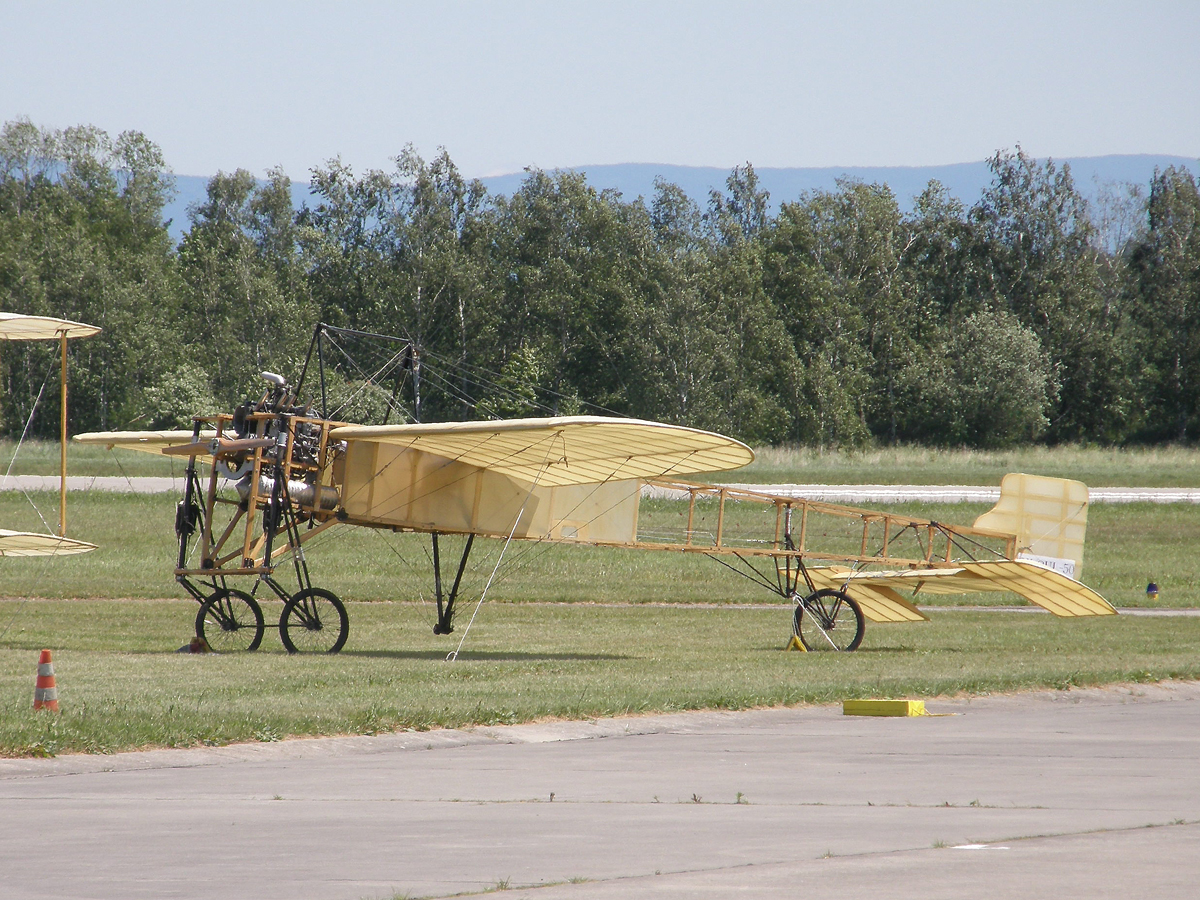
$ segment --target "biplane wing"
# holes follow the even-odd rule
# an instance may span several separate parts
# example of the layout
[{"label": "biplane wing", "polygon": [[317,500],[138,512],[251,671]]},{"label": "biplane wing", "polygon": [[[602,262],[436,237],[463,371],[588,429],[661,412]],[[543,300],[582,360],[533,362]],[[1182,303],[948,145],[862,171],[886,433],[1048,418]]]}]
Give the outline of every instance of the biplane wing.
[{"label": "biplane wing", "polygon": [[87,552],[96,548],[92,544],[66,539],[67,432],[68,412],[67,344],[70,339],[90,337],[100,333],[101,327],[75,321],[52,317],[0,312],[0,341],[58,341],[61,349],[60,406],[60,496],[59,531],[57,536],[0,530],[0,556],[40,556]]},{"label": "biplane wing", "polygon": [[13,531],[0,528],[0,557],[31,557],[65,555],[84,553],[96,549],[96,545],[85,542],[47,534]]},{"label": "biplane wing", "polygon": [[1036,562],[1018,559],[958,563],[952,567],[887,571],[854,571],[846,566],[810,567],[806,570],[817,587],[844,590],[859,603],[865,616],[876,622],[916,621],[927,618],[913,603],[899,594],[899,589],[907,589],[914,594],[960,594],[980,592],[1007,592],[1014,593],[1060,617],[1116,615],[1116,610],[1097,592],[1054,569]]},{"label": "biplane wing", "polygon": [[44,340],[69,339],[92,336],[101,332],[100,327],[64,319],[0,312],[0,340]]}]

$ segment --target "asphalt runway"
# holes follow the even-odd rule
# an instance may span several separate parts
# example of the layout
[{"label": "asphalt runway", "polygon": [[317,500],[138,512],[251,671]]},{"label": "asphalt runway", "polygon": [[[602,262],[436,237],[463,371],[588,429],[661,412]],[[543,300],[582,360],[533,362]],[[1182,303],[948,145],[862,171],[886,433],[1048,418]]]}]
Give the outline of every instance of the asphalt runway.
[{"label": "asphalt runway", "polygon": [[505,896],[550,900],[641,897],[655,898],[821,896],[844,898],[1196,898],[1200,888],[1200,682],[928,702],[931,717],[847,718],[834,706],[617,719],[38,760],[0,760],[0,896],[7,898],[344,898],[441,897],[506,889]]}]

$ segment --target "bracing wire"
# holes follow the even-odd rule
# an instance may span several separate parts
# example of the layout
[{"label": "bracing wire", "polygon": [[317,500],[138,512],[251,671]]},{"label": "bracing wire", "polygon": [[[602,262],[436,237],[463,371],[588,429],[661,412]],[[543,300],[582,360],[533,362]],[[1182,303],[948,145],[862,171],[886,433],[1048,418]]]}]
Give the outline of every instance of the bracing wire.
[{"label": "bracing wire", "polygon": [[[521,508],[515,520],[491,574],[483,590],[467,625],[455,650],[445,658],[449,661],[456,661],[472,625],[491,586],[497,572],[504,558],[505,553],[513,538],[526,509],[529,500],[548,463],[544,463],[542,469],[527,493]],[[549,460],[549,450],[545,459]]]},{"label": "bracing wire", "polygon": [[[487,368],[446,358],[435,351],[424,349],[422,358],[436,360],[448,369],[468,375],[474,385],[504,394],[511,399],[527,400],[527,398],[498,382],[497,379],[508,377]],[[547,395],[558,400],[578,400],[583,406],[595,411],[616,415],[621,415],[616,411],[598,404],[576,398],[533,383],[515,380],[519,386],[533,390],[536,394]],[[553,412],[554,406],[538,402],[534,405],[547,412]]]},{"label": "bracing wire", "polygon": [[[556,391],[551,388],[505,375],[461,359],[454,359],[426,346],[420,346],[422,382],[433,388],[433,394],[445,401],[467,406],[479,414],[477,405],[481,396],[527,405],[545,415],[557,414],[559,401],[571,401],[591,412],[616,416],[623,414],[605,406]],[[343,360],[357,378],[362,378],[361,392],[375,386],[403,360],[405,351],[395,354],[374,373],[368,372],[346,345],[345,338],[359,338],[368,343],[365,355],[370,356],[372,342],[402,340],[394,337],[333,327],[326,325],[322,333],[334,357]],[[389,398],[389,408],[412,420],[412,413],[399,403],[392,403]],[[348,400],[330,414],[333,418],[347,407]],[[417,345],[411,337],[405,337],[406,348]]]},{"label": "bracing wire", "polygon": [[327,336],[330,347],[339,353],[360,377],[362,381],[355,391],[341,401],[340,405],[332,411],[331,416],[335,418],[351,405],[355,400],[369,389],[374,389],[384,396],[389,409],[411,418],[411,414],[380,387],[380,383],[395,371],[397,367],[403,363],[404,355],[403,350],[393,354],[372,372],[365,370],[345,348],[331,336]]},{"label": "bracing wire", "polygon": [[492,584],[498,570],[504,558],[505,553],[525,512],[525,505],[523,505],[503,546],[496,563],[482,591],[466,627],[465,627],[457,648],[446,656],[447,661],[456,661],[472,625]]},{"label": "bracing wire", "polygon": [[[14,450],[4,477],[4,481],[7,481],[25,440],[26,439],[52,373],[57,368],[57,363],[53,360],[43,380],[37,396],[32,406],[21,435]],[[25,489],[21,487],[21,492],[34,510],[47,532],[51,533],[52,529],[33,500]]]}]

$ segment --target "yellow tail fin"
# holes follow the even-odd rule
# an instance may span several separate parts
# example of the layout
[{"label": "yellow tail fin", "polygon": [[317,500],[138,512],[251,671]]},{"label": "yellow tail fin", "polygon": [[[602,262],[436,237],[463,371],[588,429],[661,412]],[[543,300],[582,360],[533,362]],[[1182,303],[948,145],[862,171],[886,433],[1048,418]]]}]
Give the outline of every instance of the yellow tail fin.
[{"label": "yellow tail fin", "polygon": [[1076,580],[1081,580],[1088,502],[1088,487],[1079,481],[1015,473],[1003,477],[1000,498],[994,508],[975,520],[976,527],[1008,532],[1017,535],[1017,557],[1048,566]]}]

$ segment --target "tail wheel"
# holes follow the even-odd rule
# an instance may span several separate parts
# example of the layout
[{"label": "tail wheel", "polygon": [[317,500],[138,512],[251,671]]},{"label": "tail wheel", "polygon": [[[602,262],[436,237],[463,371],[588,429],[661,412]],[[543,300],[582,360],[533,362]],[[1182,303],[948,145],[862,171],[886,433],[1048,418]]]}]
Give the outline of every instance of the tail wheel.
[{"label": "tail wheel", "polygon": [[344,606],[337,596],[327,590],[310,588],[293,595],[285,604],[279,625],[281,641],[289,653],[312,652],[336,653],[342,649],[348,637],[348,616]]},{"label": "tail wheel", "polygon": [[799,601],[794,612],[793,631],[809,651],[837,651],[848,652],[857,649],[861,643],[865,628],[865,620],[859,605],[844,592],[833,589],[821,589]]},{"label": "tail wheel", "polygon": [[252,596],[241,591],[230,589],[219,589],[202,603],[197,615],[195,626],[195,634],[204,640],[213,651],[222,652],[255,651],[260,645],[264,631],[264,620],[261,608]]}]

